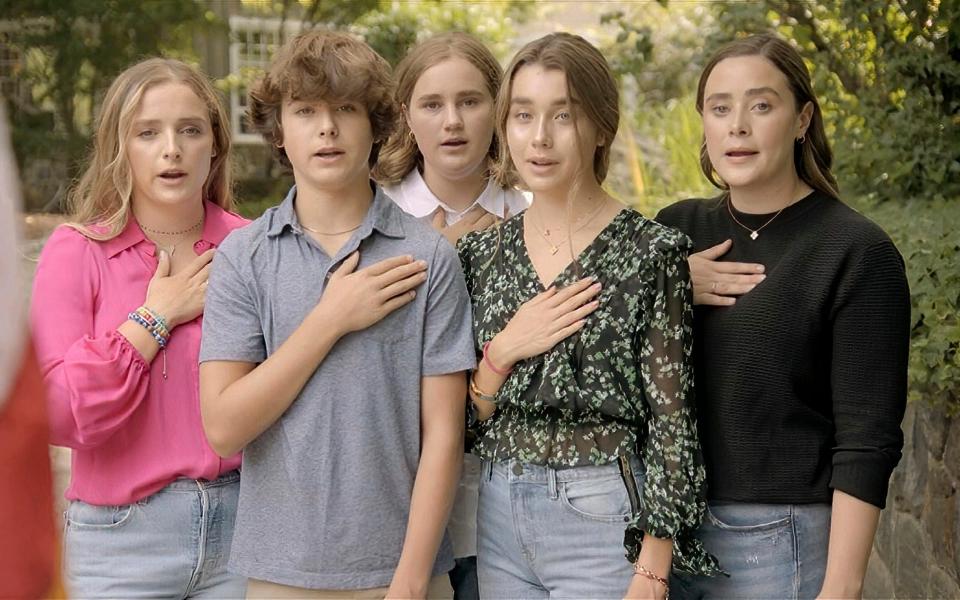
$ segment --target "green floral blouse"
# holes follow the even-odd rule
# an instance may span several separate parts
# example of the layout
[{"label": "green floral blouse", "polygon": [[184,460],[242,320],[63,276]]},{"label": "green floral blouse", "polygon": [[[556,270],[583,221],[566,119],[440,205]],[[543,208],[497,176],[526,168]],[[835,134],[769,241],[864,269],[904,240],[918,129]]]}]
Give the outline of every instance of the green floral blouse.
[{"label": "green floral blouse", "polygon": [[[716,559],[707,553],[693,534],[703,518],[705,475],[693,411],[692,340],[692,295],[687,263],[691,243],[683,234],[654,222],[629,209],[624,209],[552,283],[561,288],[585,276],[595,276],[602,284],[599,308],[588,318],[585,327],[544,354],[519,362],[497,394],[497,411],[481,425],[474,452],[487,461],[514,460],[557,468],[605,464],[618,460],[618,456],[639,454],[646,472],[640,513],[628,524],[625,536],[628,560],[635,560],[642,531],[674,540],[674,569],[694,573],[719,574]],[[499,227],[465,236],[457,246],[474,308],[474,324],[477,352],[503,328],[522,304],[544,290],[525,248],[523,214],[510,218]]]}]

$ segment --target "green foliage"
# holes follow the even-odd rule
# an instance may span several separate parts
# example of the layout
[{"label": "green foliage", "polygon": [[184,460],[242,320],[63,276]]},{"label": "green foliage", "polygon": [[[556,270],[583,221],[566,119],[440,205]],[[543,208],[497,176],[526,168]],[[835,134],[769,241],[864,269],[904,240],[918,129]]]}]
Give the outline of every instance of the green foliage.
[{"label": "green foliage", "polygon": [[700,171],[698,154],[701,138],[701,124],[694,106],[694,92],[702,58],[701,46],[704,32],[713,30],[713,16],[707,5],[660,2],[625,4],[619,10],[601,14],[598,21],[609,33],[609,38],[601,41],[601,48],[620,82],[622,103],[621,130],[617,138],[625,149],[614,161],[608,183],[612,192],[646,214],[652,214],[665,205],[684,197],[710,195],[713,190]]},{"label": "green foliage", "polygon": [[509,43],[513,33],[513,24],[524,16],[524,9],[507,0],[490,0],[482,3],[448,2],[434,0],[404,1],[392,10],[373,10],[360,17],[349,28],[359,35],[393,65],[398,63],[410,46],[435,34],[453,31],[461,31],[470,33],[487,43],[502,61],[509,51]]},{"label": "green foliage", "polygon": [[96,103],[115,75],[132,63],[147,56],[165,54],[187,59],[193,58],[189,51],[191,33],[210,24],[207,13],[194,0],[166,0],[162,2],[140,2],[136,0],[70,0],[20,0],[3,10],[3,18],[16,24],[6,41],[27,58],[18,79],[29,89],[29,98],[21,105],[15,97],[12,113],[14,143],[21,163],[55,154],[68,165],[68,178],[76,172],[88,142]]},{"label": "green foliage", "polygon": [[923,399],[947,409],[949,414],[960,414],[960,243],[957,232],[960,227],[960,212],[955,201],[932,201],[920,199],[900,204],[887,202],[864,211],[888,231],[904,257],[911,289],[912,323],[909,378],[911,400]]}]

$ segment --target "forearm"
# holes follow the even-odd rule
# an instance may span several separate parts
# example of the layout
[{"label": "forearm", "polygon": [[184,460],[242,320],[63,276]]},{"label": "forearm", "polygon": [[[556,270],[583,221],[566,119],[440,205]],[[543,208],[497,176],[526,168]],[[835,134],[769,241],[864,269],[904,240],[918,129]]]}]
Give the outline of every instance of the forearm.
[{"label": "forearm", "polygon": [[637,572],[633,577],[625,594],[625,598],[661,598],[666,596],[667,588],[650,575],[669,581],[672,562],[672,553],[673,545],[672,540],[668,539],[657,538],[645,532],[637,562]]},{"label": "forearm", "polygon": [[[486,360],[481,360],[478,365],[473,377],[477,387],[484,395],[495,396],[507,378],[507,375],[495,372],[488,364]],[[489,344],[487,352],[490,361],[494,362],[498,369],[511,369],[516,361],[503,346],[505,345],[499,334]],[[477,418],[482,421],[488,419],[496,409],[496,405],[492,402],[481,399],[471,392],[470,396],[475,405]]]},{"label": "forearm", "polygon": [[413,588],[425,592],[429,582],[456,493],[462,467],[463,453],[463,433],[461,427],[450,427],[449,431],[437,432],[424,437],[421,457],[411,499],[411,505],[403,547],[394,580],[403,579],[410,582]]},{"label": "forearm", "polygon": [[117,329],[118,333],[128,340],[132,346],[136,349],[146,362],[150,363],[158,353],[160,349],[159,345],[146,328],[135,322],[130,320],[125,320]]},{"label": "forearm", "polygon": [[280,347],[267,359],[221,389],[205,377],[205,372],[211,365],[201,365],[201,403],[204,429],[212,448],[221,456],[231,456],[242,449],[280,418],[298,396],[304,386],[342,335],[325,313],[314,310]]},{"label": "forearm", "polygon": [[824,598],[860,598],[866,570],[880,514],[880,509],[841,491],[834,489],[827,565],[823,586],[819,597]]}]

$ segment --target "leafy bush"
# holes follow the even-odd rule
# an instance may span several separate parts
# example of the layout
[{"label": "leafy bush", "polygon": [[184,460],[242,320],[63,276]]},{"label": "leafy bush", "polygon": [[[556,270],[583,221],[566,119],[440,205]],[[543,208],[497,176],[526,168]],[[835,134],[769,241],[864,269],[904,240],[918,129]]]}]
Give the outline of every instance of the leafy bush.
[{"label": "leafy bush", "polygon": [[909,379],[911,400],[924,398],[931,403],[945,407],[949,414],[960,414],[960,238],[956,235],[960,225],[960,204],[956,200],[932,202],[922,199],[899,204],[889,203],[865,207],[864,212],[884,227],[894,240],[905,259],[912,299],[912,325]]}]

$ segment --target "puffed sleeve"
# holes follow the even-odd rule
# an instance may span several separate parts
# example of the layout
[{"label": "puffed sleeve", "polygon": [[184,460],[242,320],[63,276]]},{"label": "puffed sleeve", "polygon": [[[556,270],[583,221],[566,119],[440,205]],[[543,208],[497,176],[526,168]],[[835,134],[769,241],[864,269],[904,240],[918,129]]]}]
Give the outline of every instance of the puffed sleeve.
[{"label": "puffed sleeve", "polygon": [[680,571],[708,575],[721,574],[716,558],[707,553],[694,534],[705,513],[705,473],[694,414],[692,358],[692,294],[687,262],[690,244],[686,237],[675,234],[669,241],[660,240],[650,254],[657,265],[645,307],[645,327],[637,336],[641,375],[648,416],[641,432],[641,457],[646,470],[642,495],[642,509],[629,525],[626,538],[628,560],[634,561],[639,553],[642,532],[674,540],[673,569]]},{"label": "puffed sleeve", "polygon": [[150,366],[131,343],[113,328],[100,335],[93,335],[100,269],[93,251],[93,242],[71,228],[61,226],[49,238],[39,258],[32,293],[30,319],[39,361],[47,390],[51,443],[74,448],[90,448],[101,444],[126,423],[146,397],[150,380]]}]

